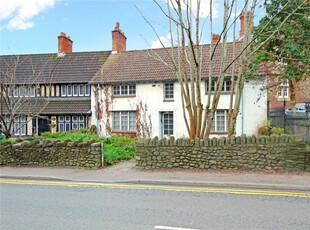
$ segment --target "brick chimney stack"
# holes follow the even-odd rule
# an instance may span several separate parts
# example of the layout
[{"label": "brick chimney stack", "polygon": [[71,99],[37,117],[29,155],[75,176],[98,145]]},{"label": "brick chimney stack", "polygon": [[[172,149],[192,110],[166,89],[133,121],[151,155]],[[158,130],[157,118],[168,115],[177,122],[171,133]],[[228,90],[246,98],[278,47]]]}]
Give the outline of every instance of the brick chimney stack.
[{"label": "brick chimney stack", "polygon": [[70,38],[70,36],[68,36],[63,32],[62,31],[58,37],[58,53],[72,53],[72,46],[73,42]]},{"label": "brick chimney stack", "polygon": [[[239,38],[242,38],[244,36],[245,30],[245,15],[243,11],[240,16],[240,27]],[[250,10],[249,12],[246,13],[246,21],[248,28],[247,28],[249,32],[252,28],[253,24]]]},{"label": "brick chimney stack", "polygon": [[218,34],[212,34],[212,44],[214,45],[218,43],[219,41],[220,43],[220,35]]},{"label": "brick chimney stack", "polygon": [[115,27],[113,31],[112,32],[112,51],[120,52],[125,51],[126,51],[126,41],[127,39],[123,31],[119,28],[120,26],[119,22],[117,22]]}]

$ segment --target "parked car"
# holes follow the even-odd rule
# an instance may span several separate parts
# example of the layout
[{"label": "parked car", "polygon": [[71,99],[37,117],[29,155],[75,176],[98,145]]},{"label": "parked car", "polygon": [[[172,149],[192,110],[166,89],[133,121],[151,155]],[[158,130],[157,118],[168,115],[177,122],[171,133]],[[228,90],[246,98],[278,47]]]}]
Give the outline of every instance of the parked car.
[{"label": "parked car", "polygon": [[306,116],[306,104],[304,103],[297,103],[292,107],[290,108],[285,110],[285,114],[287,115],[294,116]]}]

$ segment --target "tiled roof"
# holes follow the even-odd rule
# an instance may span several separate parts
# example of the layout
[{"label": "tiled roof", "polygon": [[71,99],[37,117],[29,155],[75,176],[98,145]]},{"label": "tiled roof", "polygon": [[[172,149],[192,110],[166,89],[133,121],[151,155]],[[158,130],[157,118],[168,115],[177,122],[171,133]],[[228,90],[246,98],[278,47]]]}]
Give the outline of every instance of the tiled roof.
[{"label": "tiled roof", "polygon": [[91,114],[91,99],[90,97],[86,98],[81,98],[77,97],[75,98],[65,98],[49,99],[47,106],[44,108],[41,114],[51,115],[54,114],[58,115],[65,114]]},{"label": "tiled roof", "polygon": [[[0,81],[16,84],[29,84],[52,83],[88,83],[106,60],[110,53],[110,51],[97,51],[95,52],[78,52],[68,53],[62,57],[58,57],[56,53],[52,54],[41,54],[19,55],[4,55],[0,56]],[[12,76],[16,77],[13,80]]]},{"label": "tiled roof", "polygon": [[[172,52],[170,48],[164,48],[160,49],[138,50],[131,51],[127,51],[115,54],[111,54],[100,70],[94,77],[90,83],[102,83],[111,84],[137,82],[144,82],[176,80],[176,75],[174,71],[170,66],[172,66],[172,62],[170,58]],[[202,77],[205,78],[209,76],[209,53],[210,45],[201,45],[200,47],[202,54]],[[212,76],[218,76],[220,72],[220,64],[222,44],[219,44],[215,52],[213,62]],[[233,43],[227,43],[227,52],[226,67],[233,59]],[[236,42],[236,57],[240,53],[242,46],[242,42]],[[229,67],[224,75],[228,76],[232,76],[232,66]],[[238,69],[238,61],[235,63],[237,72]],[[174,52],[177,52],[176,47]]]},{"label": "tiled roof", "polygon": [[[62,97],[64,98],[33,98],[25,99],[25,101],[20,104],[19,108],[15,107],[17,111],[14,113],[18,114],[33,115],[33,114],[48,115],[54,115],[77,114],[91,114],[91,101],[90,97],[76,97],[68,98]],[[2,108],[4,114],[8,113],[6,108],[3,104]]]}]

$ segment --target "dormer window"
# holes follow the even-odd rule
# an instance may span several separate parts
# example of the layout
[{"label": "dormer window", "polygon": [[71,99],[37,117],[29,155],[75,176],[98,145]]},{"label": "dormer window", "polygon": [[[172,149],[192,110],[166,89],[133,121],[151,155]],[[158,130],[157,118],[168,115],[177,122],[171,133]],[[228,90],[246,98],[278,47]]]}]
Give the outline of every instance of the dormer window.
[{"label": "dormer window", "polygon": [[65,85],[61,85],[61,96],[67,96],[67,86]]},{"label": "dormer window", "polygon": [[85,85],[81,84],[79,86],[79,96],[84,96],[84,93]]},{"label": "dormer window", "polygon": [[72,85],[67,85],[67,96],[72,96]]},{"label": "dormer window", "polygon": [[65,85],[61,85],[61,96],[64,97],[79,97],[90,96],[90,85],[86,84],[67,84],[69,85],[63,84]]}]

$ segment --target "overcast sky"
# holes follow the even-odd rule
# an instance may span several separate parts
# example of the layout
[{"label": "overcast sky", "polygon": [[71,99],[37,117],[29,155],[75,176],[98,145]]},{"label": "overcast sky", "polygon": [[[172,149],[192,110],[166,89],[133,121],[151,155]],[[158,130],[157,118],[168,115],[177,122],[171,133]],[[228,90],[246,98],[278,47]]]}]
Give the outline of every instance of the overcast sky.
[{"label": "overcast sky", "polygon": [[[127,37],[127,50],[144,49],[159,46],[157,39],[151,28],[142,17],[138,10],[156,27],[159,35],[163,38],[167,37],[168,31],[165,25],[167,20],[161,13],[159,9],[152,0],[5,0],[0,2],[0,55],[8,54],[53,53],[58,52],[57,37],[63,31],[73,39],[73,52],[107,50],[111,50],[111,32],[114,28],[116,22],[120,22],[120,27]],[[215,24],[214,32],[219,32],[221,27],[222,7],[222,0],[214,0],[213,12]],[[206,17],[209,13],[208,0],[204,0],[202,18]],[[261,16],[258,11],[256,15],[256,23]],[[209,36],[206,35],[203,42],[209,42]]]}]

